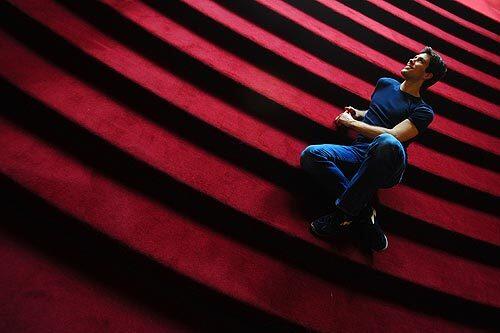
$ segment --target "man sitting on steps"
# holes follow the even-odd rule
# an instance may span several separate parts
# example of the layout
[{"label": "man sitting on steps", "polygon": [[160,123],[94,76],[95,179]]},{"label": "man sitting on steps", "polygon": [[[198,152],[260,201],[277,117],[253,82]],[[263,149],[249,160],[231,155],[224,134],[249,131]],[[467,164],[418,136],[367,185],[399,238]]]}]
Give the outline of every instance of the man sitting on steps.
[{"label": "man sitting on steps", "polygon": [[333,212],[316,220],[311,223],[311,232],[318,237],[328,238],[356,223],[360,228],[368,246],[375,251],[381,251],[387,249],[388,241],[377,220],[375,211],[370,204],[371,198],[378,188],[390,188],[401,182],[408,160],[406,150],[409,144],[417,139],[432,122],[434,115],[432,108],[422,100],[420,93],[441,79],[447,70],[444,60],[430,47],[425,47],[421,52],[413,57],[400,72],[405,81],[401,83],[391,78],[380,78],[375,87],[368,110],[361,111],[349,106],[335,120],[336,126],[345,126],[359,133],[350,146],[330,144],[314,145],[308,146],[301,154],[301,167],[321,184],[327,187],[333,198]]}]

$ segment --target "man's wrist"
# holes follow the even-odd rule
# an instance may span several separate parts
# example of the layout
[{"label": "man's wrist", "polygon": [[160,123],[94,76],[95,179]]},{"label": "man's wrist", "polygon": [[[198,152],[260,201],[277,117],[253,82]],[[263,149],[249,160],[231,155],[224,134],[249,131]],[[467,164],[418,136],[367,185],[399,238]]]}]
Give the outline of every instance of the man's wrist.
[{"label": "man's wrist", "polygon": [[355,127],[357,122],[359,122],[359,121],[355,119],[353,120],[352,120],[347,123],[347,127],[350,128],[351,128]]}]

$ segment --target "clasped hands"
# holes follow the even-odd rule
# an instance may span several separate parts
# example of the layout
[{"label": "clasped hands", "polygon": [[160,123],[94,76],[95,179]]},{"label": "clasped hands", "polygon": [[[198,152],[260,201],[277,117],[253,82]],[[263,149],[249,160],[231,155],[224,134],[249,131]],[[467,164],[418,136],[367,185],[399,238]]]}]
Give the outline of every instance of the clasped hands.
[{"label": "clasped hands", "polygon": [[356,121],[357,120],[353,118],[356,117],[356,109],[350,106],[346,106],[344,109],[345,111],[337,116],[334,121],[334,125],[338,127],[339,126],[341,126],[350,127],[352,123]]}]

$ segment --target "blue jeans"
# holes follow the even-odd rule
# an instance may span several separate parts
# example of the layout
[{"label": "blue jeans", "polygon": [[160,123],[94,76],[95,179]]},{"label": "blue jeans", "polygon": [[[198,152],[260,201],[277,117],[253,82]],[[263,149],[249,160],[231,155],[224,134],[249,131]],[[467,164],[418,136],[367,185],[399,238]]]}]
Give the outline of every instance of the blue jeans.
[{"label": "blue jeans", "polygon": [[308,146],[301,154],[300,160],[302,168],[320,183],[327,188],[335,200],[336,206],[346,213],[353,216],[358,215],[365,205],[369,204],[372,197],[378,188],[390,188],[401,182],[407,163],[407,157],[404,147],[392,134],[384,133],[374,138],[371,142],[365,143],[356,142],[350,146],[330,144],[314,145]]}]

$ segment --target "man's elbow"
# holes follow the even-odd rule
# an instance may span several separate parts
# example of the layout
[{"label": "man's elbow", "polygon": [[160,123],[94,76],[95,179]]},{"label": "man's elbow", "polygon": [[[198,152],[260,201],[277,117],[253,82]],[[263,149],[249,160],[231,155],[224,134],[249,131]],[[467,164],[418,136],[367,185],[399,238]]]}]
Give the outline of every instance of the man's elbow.
[{"label": "man's elbow", "polygon": [[388,132],[392,135],[398,140],[402,143],[407,141],[417,136],[418,134],[418,130],[412,131],[412,133],[401,133],[393,129],[392,129]]},{"label": "man's elbow", "polygon": [[388,129],[387,133],[392,135],[393,136],[398,140],[401,142],[404,142],[402,141],[401,140],[401,139],[398,133],[393,129]]}]

